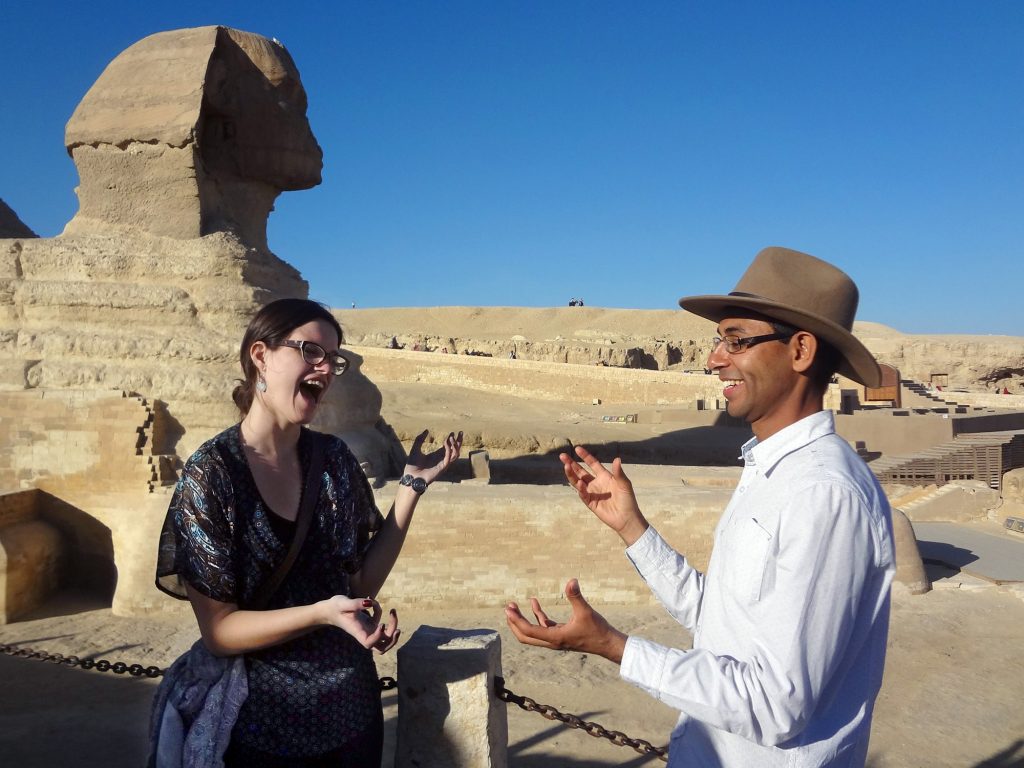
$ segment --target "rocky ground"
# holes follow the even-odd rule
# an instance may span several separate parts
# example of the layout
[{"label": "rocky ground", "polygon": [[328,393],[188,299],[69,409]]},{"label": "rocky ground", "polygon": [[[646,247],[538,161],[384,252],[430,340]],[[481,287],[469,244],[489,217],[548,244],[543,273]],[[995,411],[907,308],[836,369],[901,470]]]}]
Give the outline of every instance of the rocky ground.
[{"label": "rocky ground", "polygon": [[[931,593],[919,596],[896,592],[884,685],[877,706],[869,758],[870,768],[1019,768],[1024,762],[1024,711],[1019,693],[1024,689],[1024,667],[1020,663],[1020,638],[1024,636],[1024,602],[1018,592],[946,574]],[[22,768],[48,768],[65,765],[135,768],[145,760],[149,708],[154,682],[0,655],[0,677],[4,682],[0,706],[0,764]],[[496,629],[501,636],[506,686],[514,692],[663,747],[675,718],[673,712],[617,678],[617,668],[601,659],[568,652],[549,652],[519,645],[505,628],[500,605],[487,610],[404,611],[401,620],[407,638],[420,625]],[[108,610],[65,597],[31,619],[0,627],[0,643],[17,643],[54,652],[166,666],[198,636],[192,618],[186,614],[174,622],[113,617]],[[509,764],[514,768],[560,768],[575,766],[656,766],[660,762],[509,706]],[[610,606],[604,612],[620,629],[685,648],[689,639],[659,609]],[[384,693],[389,750],[393,748],[396,694]],[[380,675],[396,674],[394,652],[377,660]]]}]

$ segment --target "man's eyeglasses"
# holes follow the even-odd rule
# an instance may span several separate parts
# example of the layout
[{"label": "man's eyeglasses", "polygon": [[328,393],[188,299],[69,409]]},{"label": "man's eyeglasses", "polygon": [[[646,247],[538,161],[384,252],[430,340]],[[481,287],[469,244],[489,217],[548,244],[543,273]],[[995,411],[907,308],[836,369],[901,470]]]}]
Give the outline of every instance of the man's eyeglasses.
[{"label": "man's eyeglasses", "polygon": [[788,341],[796,332],[789,332],[785,333],[776,333],[742,338],[734,335],[728,335],[724,337],[714,337],[712,340],[712,351],[718,348],[719,344],[725,343],[726,351],[730,354],[738,354],[749,348],[768,341],[783,340]]},{"label": "man's eyeglasses", "polygon": [[339,352],[328,353],[323,347],[316,343],[310,341],[282,340],[279,345],[298,349],[305,362],[312,366],[318,365],[327,359],[330,365],[330,372],[336,376],[340,376],[346,372],[349,366],[349,361]]}]

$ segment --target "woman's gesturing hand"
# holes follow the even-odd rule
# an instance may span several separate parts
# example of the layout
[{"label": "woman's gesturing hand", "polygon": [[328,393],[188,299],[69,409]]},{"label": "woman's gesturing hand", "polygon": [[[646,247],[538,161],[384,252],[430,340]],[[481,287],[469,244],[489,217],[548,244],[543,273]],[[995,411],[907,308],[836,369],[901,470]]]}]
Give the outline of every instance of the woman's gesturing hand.
[{"label": "woman's gesturing hand", "polygon": [[424,431],[415,438],[408,457],[405,473],[422,479],[429,484],[445,471],[460,455],[463,441],[463,434],[461,430],[457,435],[453,432],[448,434],[440,447],[428,454],[423,454],[422,447],[429,433],[428,429]]},{"label": "woman's gesturing hand", "polygon": [[321,602],[325,615],[325,623],[338,627],[352,636],[365,648],[371,648],[382,654],[394,647],[400,635],[396,611],[390,610],[387,624],[381,623],[382,609],[378,601],[368,598],[352,598],[341,595],[336,595]]}]

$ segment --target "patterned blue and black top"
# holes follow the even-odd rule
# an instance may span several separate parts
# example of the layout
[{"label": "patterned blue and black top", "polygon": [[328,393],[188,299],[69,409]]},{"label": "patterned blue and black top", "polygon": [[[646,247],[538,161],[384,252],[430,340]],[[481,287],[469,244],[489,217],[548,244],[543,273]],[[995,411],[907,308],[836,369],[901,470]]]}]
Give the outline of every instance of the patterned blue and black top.
[{"label": "patterned blue and black top", "polygon": [[[237,424],[203,444],[186,463],[168,509],[160,541],[156,586],[175,597],[185,597],[184,582],[212,599],[246,608],[285,556],[295,527],[273,513],[261,498],[245,457]],[[245,655],[250,691],[231,738],[259,751],[284,756],[316,755],[334,750],[373,727],[381,718],[381,700],[377,675],[371,652],[342,630],[328,626],[279,645]],[[356,459],[342,440],[332,437],[318,444],[326,446],[324,471],[309,533],[291,570],[266,607],[272,609],[310,604],[337,594],[349,594],[349,574],[359,571],[365,551],[383,522],[368,482]],[[303,428],[298,450],[305,475],[314,441],[310,432]]]}]

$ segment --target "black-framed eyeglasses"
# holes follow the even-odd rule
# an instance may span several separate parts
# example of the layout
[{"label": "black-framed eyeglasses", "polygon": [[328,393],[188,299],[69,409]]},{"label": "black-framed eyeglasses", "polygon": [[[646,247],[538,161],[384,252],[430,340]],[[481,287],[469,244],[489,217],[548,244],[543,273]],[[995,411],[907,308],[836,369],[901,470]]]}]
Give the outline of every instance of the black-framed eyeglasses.
[{"label": "black-framed eyeglasses", "polygon": [[282,340],[279,345],[298,349],[305,362],[312,366],[318,365],[327,359],[330,365],[330,372],[336,376],[340,376],[346,372],[349,366],[349,361],[339,352],[328,353],[323,347],[314,342],[302,340]]},{"label": "black-framed eyeglasses", "polygon": [[788,341],[796,332],[787,332],[785,333],[777,333],[748,337],[740,337],[733,335],[728,335],[724,337],[713,337],[712,342],[713,344],[712,351],[718,348],[719,344],[725,343],[726,351],[730,354],[738,354],[752,347],[765,342],[778,340],[781,341]]}]

